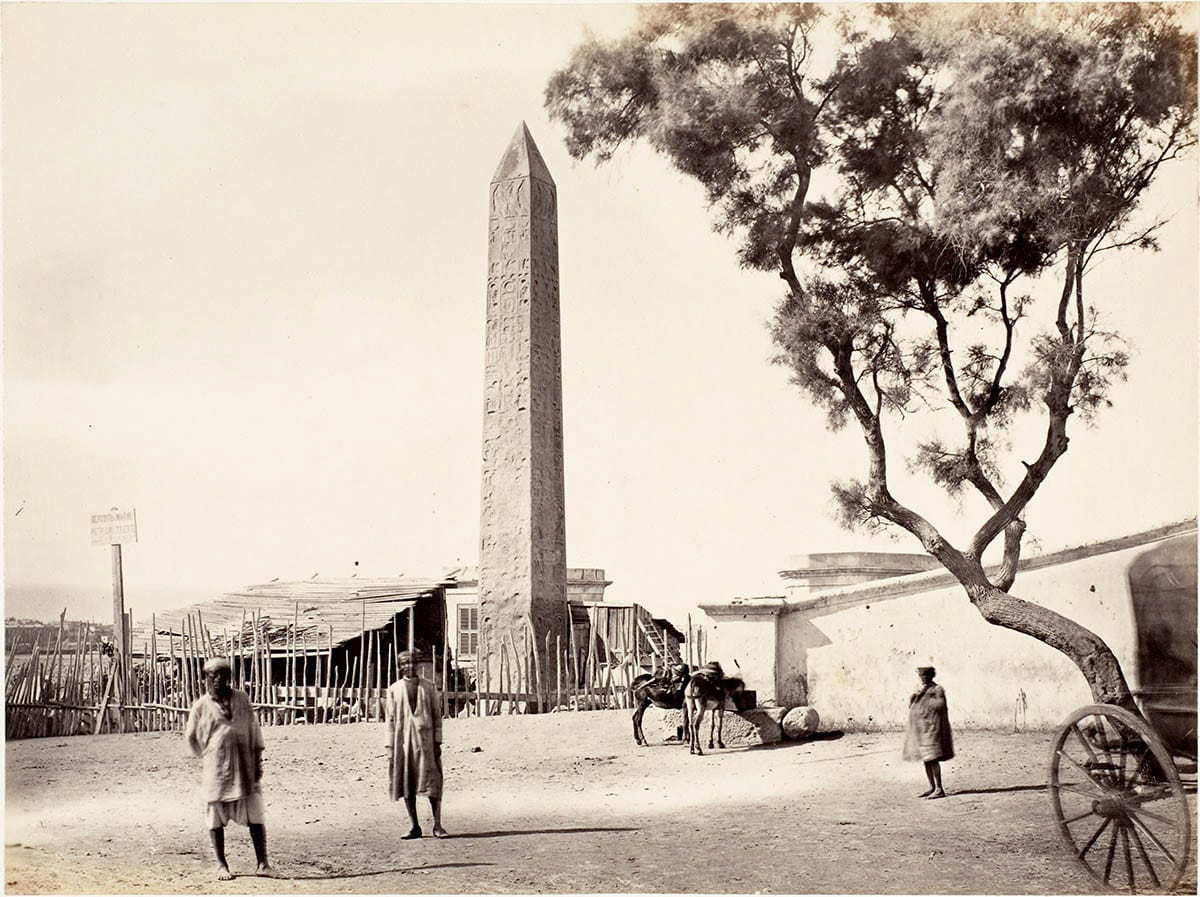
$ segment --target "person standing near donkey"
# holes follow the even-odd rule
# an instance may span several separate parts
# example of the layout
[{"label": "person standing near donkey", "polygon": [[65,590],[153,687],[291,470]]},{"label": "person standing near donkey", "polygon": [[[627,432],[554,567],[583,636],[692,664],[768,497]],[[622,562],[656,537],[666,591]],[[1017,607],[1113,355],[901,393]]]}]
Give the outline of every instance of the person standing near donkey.
[{"label": "person standing near donkey", "polygon": [[902,758],[911,761],[923,761],[930,788],[917,796],[932,799],[945,797],[939,763],[954,758],[953,740],[944,689],[933,681],[937,671],[932,667],[918,667],[917,672],[922,686],[910,697],[908,722]]},{"label": "person standing near donkey", "polygon": [[217,862],[217,879],[232,880],[225,853],[224,827],[232,821],[247,825],[255,851],[258,876],[270,876],[274,873],[268,861],[261,790],[263,739],[257,719],[246,694],[231,687],[231,665],[226,658],[211,658],[204,665],[206,692],[191,705],[184,735],[192,752],[202,760],[202,786],[206,821]]},{"label": "person standing near donkey", "polygon": [[388,688],[385,701],[385,712],[389,761],[389,795],[394,801],[403,799],[411,822],[411,829],[402,839],[420,838],[423,834],[418,822],[416,806],[417,794],[429,798],[433,816],[433,836],[440,838],[447,835],[441,823],[441,802],[443,787],[443,776],[441,756],[442,724],[441,703],[434,684],[419,676],[417,667],[420,657],[417,651],[403,651],[398,656],[398,670],[403,677]]}]

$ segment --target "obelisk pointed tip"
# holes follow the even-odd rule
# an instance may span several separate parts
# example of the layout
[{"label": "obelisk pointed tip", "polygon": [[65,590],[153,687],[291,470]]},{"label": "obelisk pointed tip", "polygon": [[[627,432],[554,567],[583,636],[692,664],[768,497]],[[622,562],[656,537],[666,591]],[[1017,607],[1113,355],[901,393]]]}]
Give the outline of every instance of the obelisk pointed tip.
[{"label": "obelisk pointed tip", "polygon": [[534,177],[554,186],[554,181],[527,126],[523,119],[518,125],[511,141],[503,155],[492,179],[493,183],[499,181],[521,177]]}]

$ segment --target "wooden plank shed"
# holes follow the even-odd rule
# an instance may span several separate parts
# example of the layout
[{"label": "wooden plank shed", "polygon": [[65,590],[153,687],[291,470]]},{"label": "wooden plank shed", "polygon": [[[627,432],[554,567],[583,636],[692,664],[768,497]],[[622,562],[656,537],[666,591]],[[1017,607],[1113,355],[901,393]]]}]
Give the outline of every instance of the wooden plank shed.
[{"label": "wooden plank shed", "polygon": [[440,658],[445,649],[445,583],[439,580],[395,577],[326,579],[267,583],[224,594],[212,600],[156,615],[133,626],[132,645],[134,658],[156,654],[160,662],[171,657],[173,645],[187,643],[193,655],[238,657],[250,654],[256,645],[261,656],[270,656],[270,679],[280,683],[297,664],[310,668],[309,680],[328,664],[348,672],[357,664],[366,682],[392,675],[396,646],[407,648],[411,624],[413,643],[430,658],[435,648]]}]

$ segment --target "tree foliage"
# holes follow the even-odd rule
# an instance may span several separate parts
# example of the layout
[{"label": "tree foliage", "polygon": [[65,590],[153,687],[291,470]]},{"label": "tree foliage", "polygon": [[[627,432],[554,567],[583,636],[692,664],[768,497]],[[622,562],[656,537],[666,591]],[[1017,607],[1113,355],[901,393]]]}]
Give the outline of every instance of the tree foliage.
[{"label": "tree foliage", "polygon": [[[778,272],[786,287],[772,323],[777,359],[838,427],[857,421],[868,449],[868,475],[833,487],[846,522],[906,528],[957,576],[986,618],[1035,635],[1073,654],[1099,695],[1130,703],[1121,673],[1092,672],[1065,620],[1024,621],[1033,612],[1006,594],[1016,574],[1026,507],[1067,447],[1070,417],[1094,418],[1129,361],[1122,342],[1087,300],[1087,276],[1099,254],[1131,245],[1152,248],[1158,223],[1136,227],[1138,205],[1161,166],[1194,144],[1196,39],[1180,25],[1178,8],[1138,4],[893,5],[832,18],[816,5],[647,6],[636,27],[618,41],[587,40],[545,92],[550,114],[566,126],[569,152],[605,163],[624,142],[642,139],[703,185],[718,229],[736,238],[743,266]],[[928,441],[908,460],[950,493],[977,492],[991,509],[967,547],[953,547],[924,516],[895,499],[889,487],[884,420],[923,408],[952,408],[962,425],[961,438]],[[1009,487],[999,449],[1015,416],[1035,409],[1045,414],[1046,430],[1039,452]],[[982,553],[1003,532],[1005,557],[998,572],[984,571]],[[1034,302],[1026,284],[1055,282],[1056,301]],[[815,174],[834,185],[819,199],[808,195]]]},{"label": "tree foliage", "polygon": [[802,208],[811,172],[825,158],[816,120],[829,95],[807,78],[813,52],[812,32],[821,15],[820,7],[804,4],[727,6],[716,4],[665,4],[642,7],[639,25],[620,42],[587,41],[575,51],[568,66],[552,76],[546,94],[550,114],[567,126],[567,147],[572,156],[606,162],[624,142],[641,138],[669,158],[673,165],[698,181],[717,210],[716,225],[724,232],[741,235],[741,260],[750,267],[770,269],[779,263],[779,253]]}]

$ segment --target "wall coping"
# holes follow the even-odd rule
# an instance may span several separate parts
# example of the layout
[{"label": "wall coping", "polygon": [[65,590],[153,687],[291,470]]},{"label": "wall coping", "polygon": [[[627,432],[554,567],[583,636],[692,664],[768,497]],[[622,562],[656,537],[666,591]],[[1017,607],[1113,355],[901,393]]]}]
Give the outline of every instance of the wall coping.
[{"label": "wall coping", "polygon": [[[828,590],[812,597],[788,604],[787,612],[833,609],[858,603],[864,599],[875,597],[896,598],[935,590],[958,582],[948,570],[938,570],[879,580]],[[1197,532],[1197,519],[1193,518],[1130,535],[1078,546],[1024,559],[1019,562],[1018,571],[1036,570],[1137,547],[1181,535]],[[993,564],[986,567],[989,576],[998,571],[1000,565]]]},{"label": "wall coping", "polygon": [[787,567],[778,572],[783,579],[810,579],[825,578],[842,575],[875,575],[898,576],[924,572],[940,567],[936,559],[925,553],[877,552],[866,551],[846,551],[802,554],[789,557]]},{"label": "wall coping", "polygon": [[778,575],[784,580],[814,580],[829,579],[846,575],[873,575],[880,574],[885,577],[898,577],[911,575],[918,573],[929,572],[930,568],[916,570],[882,566],[846,566],[846,567],[822,569],[791,569],[779,571]]},{"label": "wall coping", "polygon": [[[891,599],[935,590],[958,582],[948,570],[939,569],[930,571],[886,578],[826,590],[816,595],[796,601],[777,596],[751,597],[736,597],[726,602],[717,602],[697,605],[709,616],[774,616],[801,611],[832,610],[861,603],[865,599]],[[1027,558],[1019,562],[1018,571],[1034,570],[1137,547],[1181,535],[1197,532],[1197,518],[1190,518],[1134,534],[1087,544]],[[986,568],[989,574],[995,573],[1000,566],[994,563]]]},{"label": "wall coping", "polygon": [[698,604],[699,608],[711,617],[718,616],[777,616],[791,609],[786,598],[779,596],[765,596],[763,597],[740,597],[724,603]]}]

